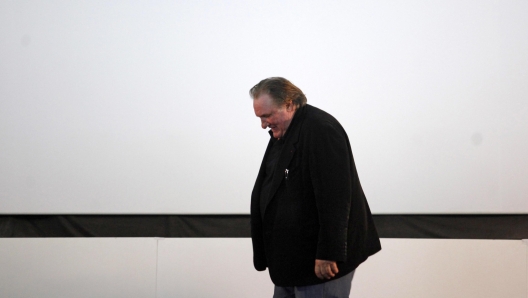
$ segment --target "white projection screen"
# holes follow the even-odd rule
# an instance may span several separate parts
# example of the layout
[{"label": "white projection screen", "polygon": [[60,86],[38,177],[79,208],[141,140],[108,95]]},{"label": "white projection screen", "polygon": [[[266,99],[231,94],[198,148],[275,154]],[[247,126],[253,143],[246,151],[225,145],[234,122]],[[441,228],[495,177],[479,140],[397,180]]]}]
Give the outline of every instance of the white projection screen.
[{"label": "white projection screen", "polygon": [[305,92],[309,103],[333,114],[342,124],[349,135],[362,184],[374,214],[528,213],[528,0],[336,1],[11,1],[0,1],[0,214],[248,214],[250,195],[269,136],[254,115],[248,90],[260,80],[272,76],[285,76]]}]

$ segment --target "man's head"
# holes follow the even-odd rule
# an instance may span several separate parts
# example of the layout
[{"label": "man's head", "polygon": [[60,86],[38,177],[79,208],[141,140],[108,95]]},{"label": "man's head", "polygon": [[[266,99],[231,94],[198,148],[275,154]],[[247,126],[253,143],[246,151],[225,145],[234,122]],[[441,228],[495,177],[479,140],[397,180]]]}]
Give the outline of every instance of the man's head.
[{"label": "man's head", "polygon": [[256,116],[261,119],[261,124],[263,129],[268,127],[272,130],[274,138],[279,138],[283,137],[290,124],[296,110],[306,104],[307,100],[305,96],[300,89],[284,78],[274,77],[263,80],[250,89],[250,94],[253,99],[253,104]]}]

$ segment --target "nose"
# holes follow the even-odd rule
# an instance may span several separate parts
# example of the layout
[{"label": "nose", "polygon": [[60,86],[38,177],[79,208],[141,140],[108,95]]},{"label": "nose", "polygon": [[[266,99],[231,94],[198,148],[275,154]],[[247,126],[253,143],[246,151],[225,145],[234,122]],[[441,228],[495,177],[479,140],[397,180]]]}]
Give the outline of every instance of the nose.
[{"label": "nose", "polygon": [[263,120],[265,119],[261,119],[261,126],[264,130],[265,129],[269,126],[268,125],[267,121]]}]

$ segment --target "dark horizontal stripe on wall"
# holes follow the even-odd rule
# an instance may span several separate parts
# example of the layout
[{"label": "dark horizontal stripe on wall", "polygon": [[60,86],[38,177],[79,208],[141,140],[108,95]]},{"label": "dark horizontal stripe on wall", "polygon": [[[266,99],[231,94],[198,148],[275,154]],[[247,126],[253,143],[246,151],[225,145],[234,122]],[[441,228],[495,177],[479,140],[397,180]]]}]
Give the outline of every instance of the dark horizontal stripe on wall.
[{"label": "dark horizontal stripe on wall", "polygon": [[[0,215],[0,237],[166,237],[250,237],[250,224],[249,215]],[[528,239],[528,214],[510,215],[495,215],[373,215],[380,237],[385,238],[436,238],[459,239]]]}]

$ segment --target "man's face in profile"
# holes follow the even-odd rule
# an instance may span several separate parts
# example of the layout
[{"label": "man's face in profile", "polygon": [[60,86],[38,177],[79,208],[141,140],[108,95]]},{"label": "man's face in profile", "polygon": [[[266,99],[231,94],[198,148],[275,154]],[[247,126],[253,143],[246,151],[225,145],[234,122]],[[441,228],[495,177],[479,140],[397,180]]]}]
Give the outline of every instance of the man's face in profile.
[{"label": "man's face in profile", "polygon": [[284,136],[287,130],[295,112],[295,110],[292,103],[287,103],[280,106],[274,102],[270,95],[263,93],[253,100],[253,104],[255,115],[261,119],[261,125],[263,129],[270,128],[275,138],[279,139]]}]

